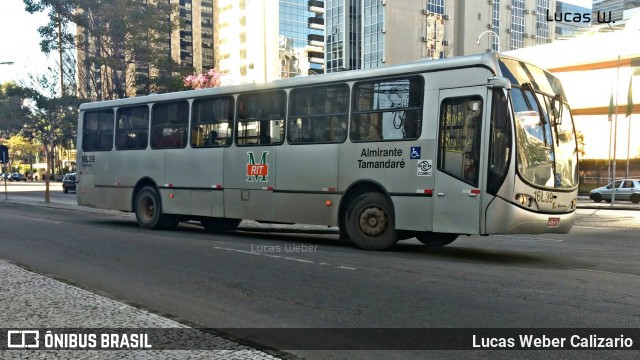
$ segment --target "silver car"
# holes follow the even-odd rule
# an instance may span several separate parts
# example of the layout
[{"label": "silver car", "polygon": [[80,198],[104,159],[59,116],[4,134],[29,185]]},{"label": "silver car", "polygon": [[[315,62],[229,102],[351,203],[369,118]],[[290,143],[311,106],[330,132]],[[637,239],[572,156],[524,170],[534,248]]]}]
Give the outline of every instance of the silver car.
[{"label": "silver car", "polygon": [[[615,180],[615,200],[628,200],[634,203],[640,203],[640,180],[636,179]],[[611,183],[606,186],[595,189],[591,191],[589,196],[594,202],[598,203],[604,200],[607,201],[611,201],[613,189]]]}]

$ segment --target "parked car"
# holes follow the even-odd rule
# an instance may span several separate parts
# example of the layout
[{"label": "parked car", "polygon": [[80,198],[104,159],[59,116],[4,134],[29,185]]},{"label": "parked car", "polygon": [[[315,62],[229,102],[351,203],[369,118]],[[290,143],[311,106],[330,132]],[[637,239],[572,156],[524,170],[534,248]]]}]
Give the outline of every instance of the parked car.
[{"label": "parked car", "polygon": [[76,192],[76,174],[74,173],[67,173],[62,180],[62,184],[63,190],[64,193],[68,193],[70,191]]},{"label": "parked car", "polygon": [[0,176],[0,180],[9,180],[10,178],[10,174],[8,173],[1,173]]},{"label": "parked car", "polygon": [[11,181],[27,181],[27,177],[23,174],[19,173],[12,173],[9,179]]},{"label": "parked car", "polygon": [[[615,181],[615,200],[627,200],[633,203],[640,203],[640,179],[624,179]],[[613,188],[611,183],[606,186],[595,189],[591,191],[589,196],[594,202],[598,203],[604,200],[607,201],[611,201]]]}]

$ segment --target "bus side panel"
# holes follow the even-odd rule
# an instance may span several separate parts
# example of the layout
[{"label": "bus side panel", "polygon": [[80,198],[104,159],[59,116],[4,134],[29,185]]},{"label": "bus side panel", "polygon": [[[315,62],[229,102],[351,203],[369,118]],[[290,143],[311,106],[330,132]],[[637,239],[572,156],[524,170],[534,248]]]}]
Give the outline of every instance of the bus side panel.
[{"label": "bus side panel", "polygon": [[[434,144],[433,140],[417,140],[415,141],[398,141],[347,143],[343,144],[340,151],[339,190],[344,191],[351,187],[355,183],[364,181],[380,185],[387,194],[391,196],[396,214],[396,228],[403,230],[430,230],[432,225],[431,194],[427,191],[433,188]],[[434,136],[433,133],[426,136]]]},{"label": "bus side panel", "polygon": [[273,221],[273,198],[274,194],[272,190],[276,188],[276,155],[278,146],[254,146],[240,147],[232,146],[224,151],[224,166],[226,170],[224,174],[224,213],[227,218],[249,219],[269,221]]},{"label": "bus side panel", "polygon": [[88,174],[83,168],[78,174],[77,180],[78,179],[76,195],[77,199],[78,205],[87,206],[95,206],[95,176],[92,174]]},{"label": "bus side panel", "polygon": [[397,229],[420,231],[430,231],[432,228],[432,224],[430,220],[433,216],[433,206],[431,198],[427,198],[415,196],[414,197],[400,196],[392,196],[392,200],[394,205],[395,215],[395,224]]},{"label": "bus side panel", "polygon": [[183,208],[186,214],[201,216],[209,216],[224,217],[223,192],[217,189],[223,187],[223,158],[224,148],[186,148],[177,153],[171,150],[167,150],[167,157],[165,166],[167,167],[166,175],[167,183],[177,187],[190,187],[189,199],[189,208]]},{"label": "bus side panel", "polygon": [[147,177],[157,181],[162,178],[162,167],[157,165],[162,163],[164,157],[161,151],[139,150],[120,150],[115,152],[115,157],[114,182],[118,190],[114,194],[114,209],[129,211],[133,210],[131,207],[132,202],[133,190],[137,182],[143,177]]},{"label": "bus side panel", "polygon": [[[310,144],[306,145],[283,145],[278,148],[278,171],[276,175],[277,188],[274,194],[274,221],[287,222],[330,225],[336,225],[339,197],[336,193],[338,185],[339,144]],[[331,205],[327,205],[327,201],[331,201]]]},{"label": "bus side panel", "polygon": [[100,188],[95,193],[95,207],[107,209],[112,209],[113,202],[114,170],[114,156],[115,150],[109,151],[99,151],[88,153],[95,156],[95,160],[87,171],[95,175],[95,187]]},{"label": "bus side panel", "polygon": [[191,215],[191,188],[194,175],[198,173],[194,171],[194,167],[191,163],[191,157],[192,153],[191,149],[167,149],[163,151],[165,156],[164,165],[164,184],[158,184],[161,188],[161,199],[164,213]]}]

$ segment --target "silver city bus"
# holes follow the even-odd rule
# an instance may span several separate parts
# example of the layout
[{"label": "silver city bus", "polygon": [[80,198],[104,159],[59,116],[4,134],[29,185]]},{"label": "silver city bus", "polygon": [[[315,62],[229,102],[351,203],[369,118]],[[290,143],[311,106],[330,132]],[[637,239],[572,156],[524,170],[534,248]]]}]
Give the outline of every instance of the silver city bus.
[{"label": "silver city bus", "polygon": [[559,81],[543,69],[517,59],[485,54],[274,81],[269,83],[239,85],[84,104],[80,108],[78,132],[78,203],[85,206],[134,212],[140,226],[147,229],[173,228],[181,221],[198,221],[211,232],[235,229],[243,218],[268,222],[318,224],[340,227],[341,238],[348,238],[362,249],[383,250],[400,240],[415,237],[427,246],[444,246],[463,234],[568,233],[574,223],[577,192],[577,147],[574,124]]}]

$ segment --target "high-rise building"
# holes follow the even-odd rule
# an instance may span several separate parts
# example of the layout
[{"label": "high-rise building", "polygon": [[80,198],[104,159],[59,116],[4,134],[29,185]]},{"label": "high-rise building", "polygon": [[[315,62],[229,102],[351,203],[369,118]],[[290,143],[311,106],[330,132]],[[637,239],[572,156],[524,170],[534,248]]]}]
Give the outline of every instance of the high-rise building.
[{"label": "high-rise building", "polygon": [[639,7],[640,7],[640,0],[593,0],[592,7],[592,23],[605,22],[612,22],[623,20],[623,11]]},{"label": "high-rise building", "polygon": [[[115,85],[110,82],[110,77],[104,75],[116,71],[121,73],[120,77],[124,80],[124,96],[132,96],[144,94],[163,89],[151,89],[147,83],[140,80],[168,70],[163,68],[155,68],[150,64],[140,59],[139,54],[132,54],[120,49],[115,45],[109,48],[99,45],[91,32],[87,28],[78,27],[77,31],[83,42],[78,44],[78,89],[81,96],[96,99],[106,99],[117,96],[111,94]],[[171,31],[169,21],[178,20],[174,17],[167,19],[167,32],[158,36],[164,37],[163,43],[155,49],[166,53],[169,57],[182,66],[193,67],[197,72],[209,70],[214,66],[214,11],[213,0],[169,0],[169,3],[178,7],[179,26]],[[129,56],[130,60],[126,62],[126,68],[119,70],[104,67],[97,67],[86,60],[91,57],[115,57],[121,57]]]},{"label": "high-rise building", "polygon": [[214,37],[217,68],[235,83],[258,82],[304,75],[324,73],[324,2],[304,0],[217,0],[217,25]]},{"label": "high-rise building", "polygon": [[556,0],[498,0],[476,1],[452,0],[327,0],[325,4],[326,12],[326,71],[330,72],[395,64],[426,59],[442,58],[486,51],[503,51],[552,42],[556,23],[547,20],[547,10],[554,11]]},{"label": "high-rise building", "polygon": [[[558,0],[556,1],[555,12],[551,12],[550,16],[555,22],[555,40],[564,39],[578,35],[578,34],[591,26],[591,22],[585,19],[585,14],[591,14],[591,6],[586,7],[580,6],[570,2]],[[569,21],[564,21],[564,18],[568,15]],[[556,19],[562,19],[557,22]]]}]

